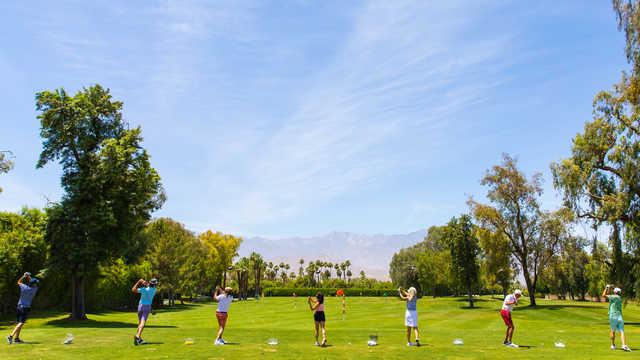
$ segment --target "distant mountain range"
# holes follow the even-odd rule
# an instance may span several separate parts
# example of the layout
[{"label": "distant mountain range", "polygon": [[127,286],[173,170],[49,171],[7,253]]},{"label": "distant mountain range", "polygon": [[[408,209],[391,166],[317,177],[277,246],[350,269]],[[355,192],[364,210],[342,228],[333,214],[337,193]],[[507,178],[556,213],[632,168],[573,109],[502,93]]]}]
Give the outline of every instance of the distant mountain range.
[{"label": "distant mountain range", "polygon": [[387,235],[381,234],[370,235],[345,232],[332,232],[326,235],[310,237],[295,237],[272,239],[261,237],[246,238],[241,245],[239,252],[240,256],[245,256],[255,251],[261,254],[265,260],[277,263],[284,262],[291,265],[291,270],[296,272],[299,267],[298,260],[302,257],[306,262],[318,259],[335,263],[349,259],[352,264],[353,277],[357,277],[360,271],[364,270],[367,276],[383,280],[389,280],[388,267],[394,253],[400,249],[417,243],[423,240],[426,235],[426,229],[406,234]]}]

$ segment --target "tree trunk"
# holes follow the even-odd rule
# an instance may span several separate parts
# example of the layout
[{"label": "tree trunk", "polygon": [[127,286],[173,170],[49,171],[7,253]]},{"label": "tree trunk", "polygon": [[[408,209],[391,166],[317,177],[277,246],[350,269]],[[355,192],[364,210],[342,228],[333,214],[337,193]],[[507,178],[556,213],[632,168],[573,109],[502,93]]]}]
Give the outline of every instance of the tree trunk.
[{"label": "tree trunk", "polygon": [[75,271],[72,275],[72,291],[71,314],[70,318],[73,320],[85,320],[87,319],[85,307],[84,296],[84,275],[79,274],[79,273]]},{"label": "tree trunk", "polygon": [[472,282],[468,281],[467,286],[468,298],[469,302],[469,306],[470,308],[474,308],[474,304],[472,294],[472,288],[471,283]]},{"label": "tree trunk", "polygon": [[624,279],[624,268],[622,252],[622,243],[620,237],[619,224],[616,222],[612,224],[613,226],[613,231],[611,237],[611,243],[613,250],[613,277],[617,284],[622,284]]},{"label": "tree trunk", "polygon": [[529,292],[530,304],[530,306],[536,306],[535,293],[535,284],[531,281],[530,277],[526,264],[523,264],[523,273],[528,292]]},{"label": "tree trunk", "polygon": [[255,298],[259,298],[260,281],[261,277],[261,273],[260,268],[258,268],[256,269],[255,288]]}]

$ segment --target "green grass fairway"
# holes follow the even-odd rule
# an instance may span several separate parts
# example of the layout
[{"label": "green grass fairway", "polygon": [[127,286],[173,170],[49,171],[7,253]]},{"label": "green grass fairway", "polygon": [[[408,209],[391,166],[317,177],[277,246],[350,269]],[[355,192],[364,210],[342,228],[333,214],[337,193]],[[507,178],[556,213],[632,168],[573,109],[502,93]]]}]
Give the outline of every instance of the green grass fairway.
[{"label": "green grass fairway", "polygon": [[[478,309],[466,309],[463,299],[438,299],[424,298],[418,302],[422,347],[406,347],[403,322],[404,304],[395,298],[347,298],[348,310],[346,320],[342,320],[339,299],[329,297],[326,302],[329,348],[313,347],[312,317],[304,298],[269,298],[259,301],[236,302],[232,305],[225,339],[235,344],[223,346],[213,346],[215,327],[214,304],[191,304],[159,312],[150,318],[144,337],[150,344],[136,347],[132,343],[136,325],[136,313],[114,312],[91,314],[89,322],[69,323],[63,314],[35,312],[24,328],[22,338],[29,343],[20,345],[0,344],[0,359],[230,359],[272,358],[277,359],[393,359],[455,358],[496,359],[571,359],[639,357],[640,349],[633,353],[609,350],[607,304],[539,300],[538,308],[527,308],[524,300],[513,314],[516,327],[514,342],[528,347],[517,349],[506,348],[501,344],[505,328],[498,312],[502,301],[485,297],[477,303]],[[640,348],[640,307],[630,303],[624,310],[626,334],[633,350]],[[0,324],[3,342],[13,322],[5,318]],[[369,334],[379,334],[379,346],[370,348],[366,345]],[[72,333],[76,339],[72,345],[61,345],[67,333]],[[281,343],[276,346],[267,345],[267,339],[274,337]],[[557,339],[567,344],[565,349],[554,348]],[[465,345],[457,346],[452,343],[455,338],[462,338]],[[186,338],[194,338],[194,345],[184,345]]]}]

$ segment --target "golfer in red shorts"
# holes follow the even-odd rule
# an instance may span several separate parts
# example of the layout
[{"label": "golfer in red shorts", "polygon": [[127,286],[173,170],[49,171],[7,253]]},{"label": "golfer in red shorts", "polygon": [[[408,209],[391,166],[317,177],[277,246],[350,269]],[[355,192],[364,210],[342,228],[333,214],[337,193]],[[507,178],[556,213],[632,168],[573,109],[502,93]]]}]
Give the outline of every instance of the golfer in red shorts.
[{"label": "golfer in red shorts", "polygon": [[503,343],[506,346],[516,348],[519,346],[512,343],[512,338],[515,326],[514,328],[511,314],[513,306],[517,305],[518,300],[521,296],[522,292],[518,289],[516,289],[513,294],[510,294],[506,296],[502,306],[500,313],[502,317],[507,328],[505,339]]},{"label": "golfer in red shorts", "polygon": [[228,311],[233,299],[232,293],[233,289],[227,286],[224,290],[217,286],[214,295],[214,300],[218,302],[216,317],[218,322],[219,328],[216,339],[214,345],[224,345],[225,343],[223,336],[224,331],[226,324],[228,316]]}]

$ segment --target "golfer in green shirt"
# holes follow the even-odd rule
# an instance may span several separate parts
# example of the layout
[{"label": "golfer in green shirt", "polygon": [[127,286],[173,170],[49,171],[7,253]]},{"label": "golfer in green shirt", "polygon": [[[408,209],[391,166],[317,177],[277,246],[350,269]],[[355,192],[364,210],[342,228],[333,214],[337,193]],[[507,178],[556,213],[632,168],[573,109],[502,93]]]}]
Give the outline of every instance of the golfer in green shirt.
[{"label": "golfer in green shirt", "polygon": [[609,319],[611,331],[610,333],[611,343],[611,349],[616,350],[615,341],[615,332],[619,330],[622,346],[622,350],[629,352],[632,350],[627,346],[624,331],[624,322],[622,316],[622,300],[620,295],[621,289],[617,287],[613,288],[613,294],[611,296],[612,286],[607,284],[601,296],[608,298],[609,302]]}]

